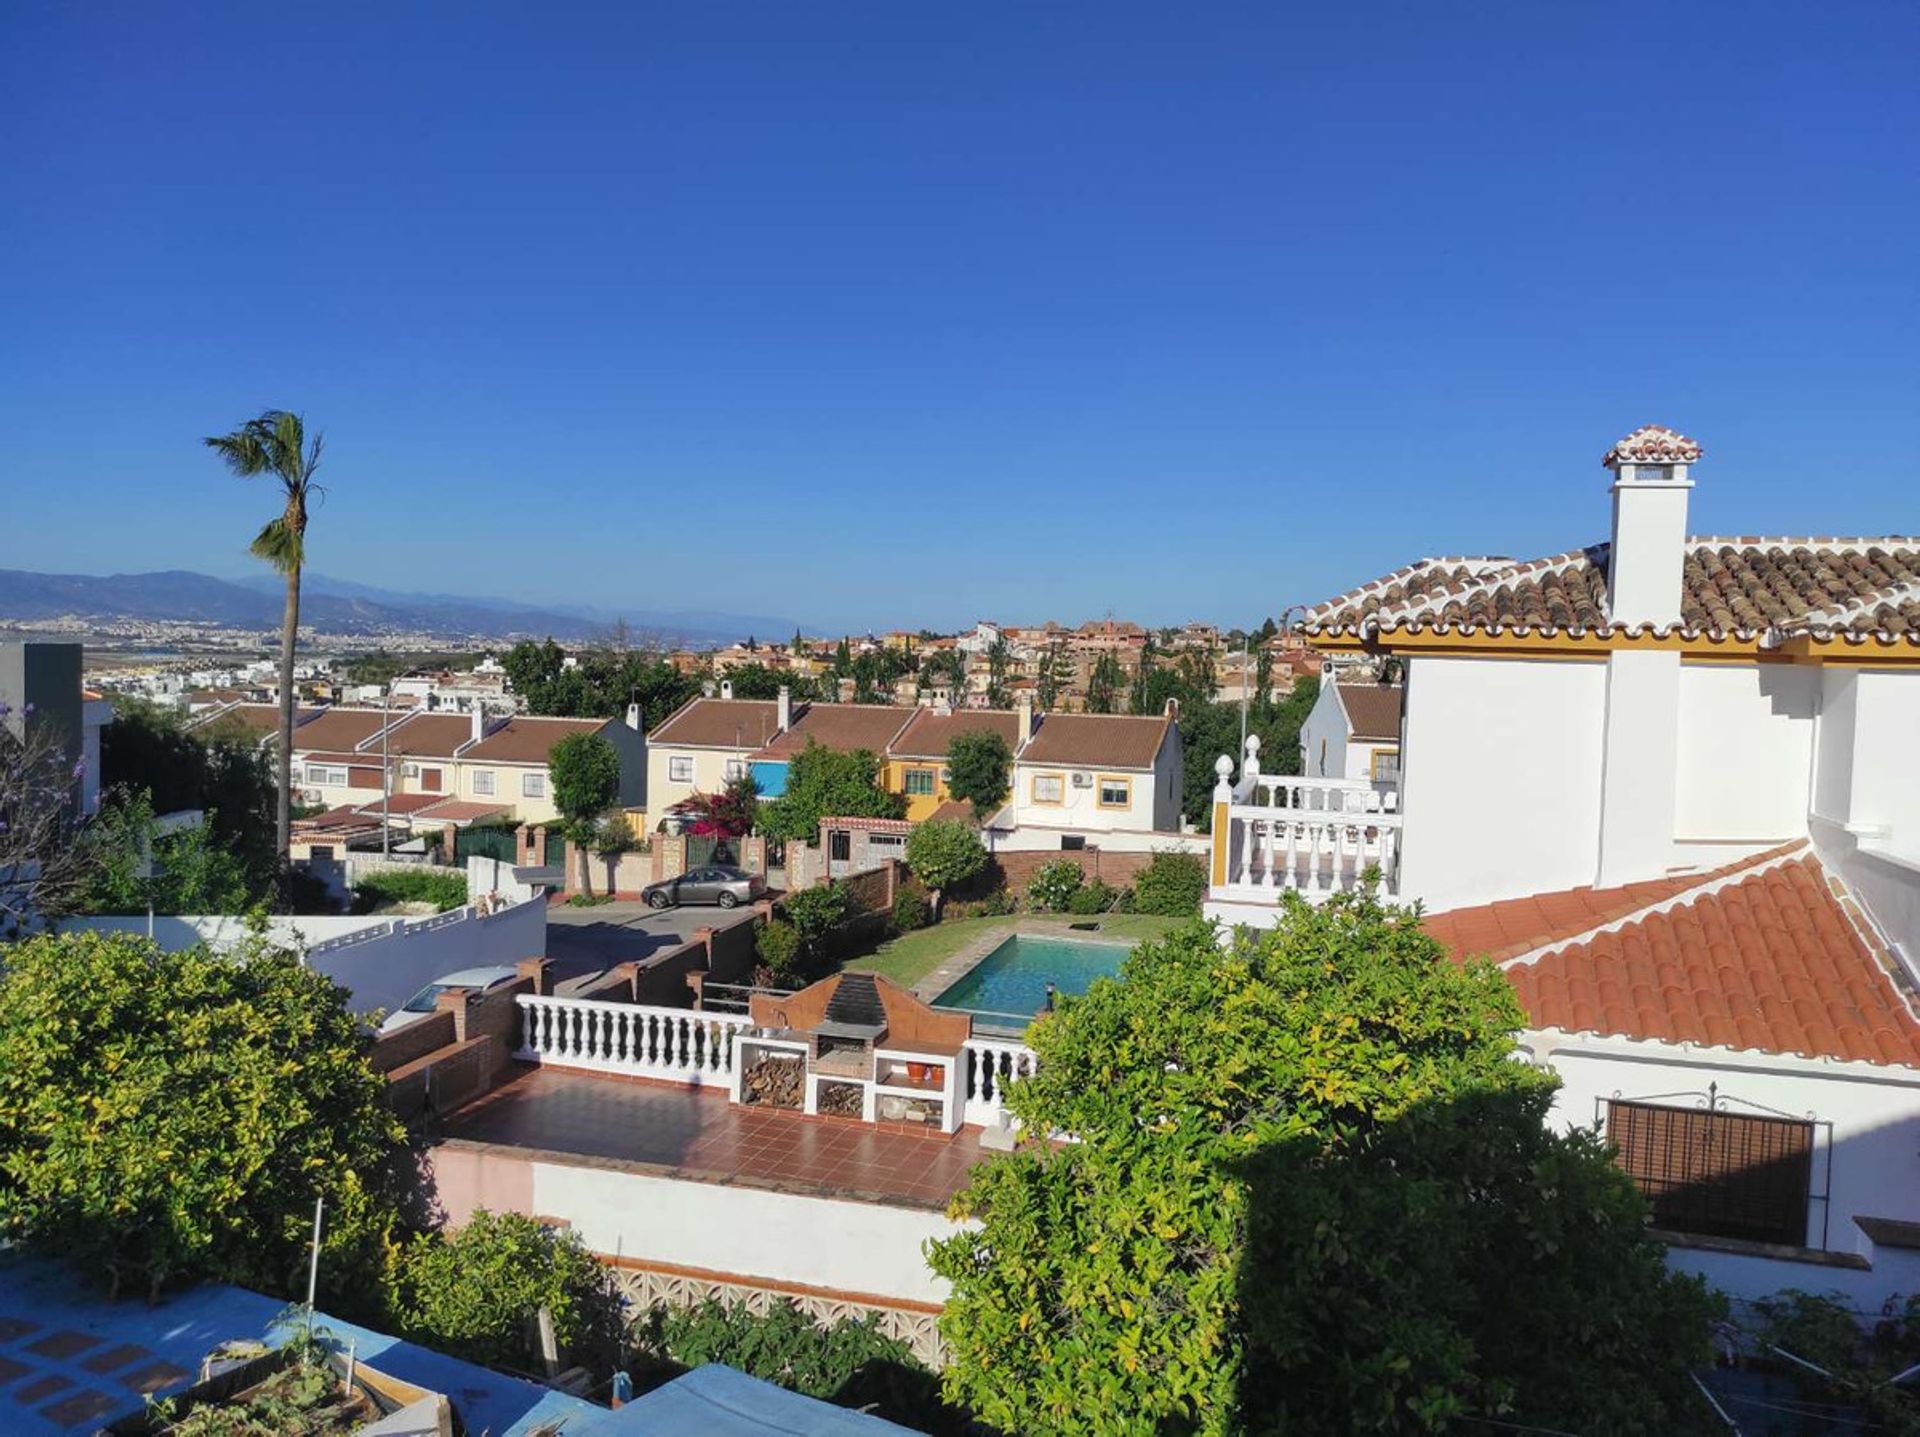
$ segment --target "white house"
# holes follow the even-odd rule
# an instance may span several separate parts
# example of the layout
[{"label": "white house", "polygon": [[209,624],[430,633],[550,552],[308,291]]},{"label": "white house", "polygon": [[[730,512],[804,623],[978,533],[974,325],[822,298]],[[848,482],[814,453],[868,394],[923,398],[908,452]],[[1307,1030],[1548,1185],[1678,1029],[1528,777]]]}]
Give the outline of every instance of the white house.
[{"label": "white house", "polygon": [[1023,694],[1016,708],[1017,738],[1009,803],[988,825],[996,850],[1096,848],[1142,850],[1186,845],[1180,830],[1184,767],[1177,717],[1172,709],[1160,716],[1049,714],[1035,719],[1030,700]]},{"label": "white house", "polygon": [[1284,780],[1259,774],[1257,752],[1220,764],[1210,913],[1234,923],[1271,924],[1283,888],[1318,899],[1377,867],[1387,893],[1425,905],[1427,928],[1459,955],[1488,953],[1506,972],[1532,1022],[1524,1046],[1563,1079],[1555,1120],[1605,1129],[1673,1236],[1676,1260],[1740,1294],[1813,1286],[1872,1300],[1920,1282],[1920,1023],[1914,1009],[1920,939],[1920,631],[1920,538],[1688,537],[1686,519],[1698,444],[1667,429],[1648,426],[1608,450],[1613,525],[1607,540],[1527,563],[1485,557],[1424,559],[1314,608],[1303,628],[1323,652],[1397,657],[1405,674],[1398,793],[1349,776]]},{"label": "white house", "polygon": [[1301,773],[1309,777],[1362,779],[1381,783],[1398,784],[1402,691],[1400,684],[1354,679],[1324,682],[1300,732]]},{"label": "white house", "polygon": [[722,682],[720,697],[694,698],[656,726],[648,738],[647,801],[649,822],[656,828],[665,813],[697,793],[712,795],[722,792],[729,783],[751,772],[750,756],[793,726],[793,707],[785,688],[777,700],[734,699],[730,682]]}]

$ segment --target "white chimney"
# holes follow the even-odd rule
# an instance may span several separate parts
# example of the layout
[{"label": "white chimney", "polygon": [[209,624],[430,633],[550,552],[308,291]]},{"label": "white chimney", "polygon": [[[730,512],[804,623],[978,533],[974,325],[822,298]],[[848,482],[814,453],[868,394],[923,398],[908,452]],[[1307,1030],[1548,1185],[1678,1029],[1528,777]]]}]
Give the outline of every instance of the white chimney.
[{"label": "white chimney", "polygon": [[1608,582],[1610,617],[1615,624],[1669,626],[1681,622],[1682,581],[1691,465],[1702,456],[1699,443],[1662,426],[1648,425],[1620,440],[1603,458],[1603,466],[1613,471],[1613,515]]},{"label": "white chimney", "polygon": [[[1661,878],[1673,867],[1678,765],[1677,744],[1680,656],[1676,649],[1614,648],[1607,655],[1596,887],[1609,887]],[[1613,474],[1613,528],[1608,571],[1609,617],[1616,626],[1668,628],[1681,622],[1690,465],[1702,456],[1698,442],[1660,426],[1645,426],[1619,442],[1602,459]]]},{"label": "white chimney", "polygon": [[733,683],[730,679],[722,680],[720,687],[722,700],[731,700],[734,695]]},{"label": "white chimney", "polygon": [[637,702],[630,702],[626,709],[625,723],[630,730],[640,732],[642,725],[642,708]]},{"label": "white chimney", "polygon": [[781,684],[777,694],[777,732],[783,733],[791,727],[791,691],[789,685]]},{"label": "white chimney", "polygon": [[486,730],[486,719],[484,703],[476,701],[471,709],[471,741],[476,744],[484,738]]},{"label": "white chimney", "polygon": [[1016,696],[1015,705],[1016,721],[1016,754],[1028,743],[1033,734],[1033,700],[1030,693],[1023,691]]}]

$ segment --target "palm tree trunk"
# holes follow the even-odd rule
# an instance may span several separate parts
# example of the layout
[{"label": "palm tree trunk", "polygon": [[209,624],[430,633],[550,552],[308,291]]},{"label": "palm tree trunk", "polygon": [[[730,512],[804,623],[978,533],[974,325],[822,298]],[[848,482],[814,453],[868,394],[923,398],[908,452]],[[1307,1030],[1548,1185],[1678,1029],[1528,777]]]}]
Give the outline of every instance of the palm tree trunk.
[{"label": "palm tree trunk", "polygon": [[292,752],[295,705],[294,673],[300,598],[300,568],[296,565],[287,571],[279,672],[280,740],[277,758],[278,796],[276,839],[276,860],[277,880],[283,905],[290,910],[292,902],[290,851]]}]

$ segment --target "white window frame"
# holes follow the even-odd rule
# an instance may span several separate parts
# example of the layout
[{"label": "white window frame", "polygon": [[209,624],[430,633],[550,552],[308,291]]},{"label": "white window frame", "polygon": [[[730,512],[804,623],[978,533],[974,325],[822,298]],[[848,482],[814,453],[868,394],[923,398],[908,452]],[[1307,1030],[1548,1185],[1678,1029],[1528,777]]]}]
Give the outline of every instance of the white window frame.
[{"label": "white window frame", "polygon": [[[745,758],[729,758],[725,761],[724,775],[725,782],[732,783],[748,776],[750,772],[750,764]],[[691,781],[690,773],[687,781]]]},{"label": "white window frame", "polygon": [[[1098,807],[1109,810],[1130,808],[1132,804],[1132,781],[1129,777],[1101,775],[1096,781],[1096,797]],[[1108,798],[1109,787],[1117,790],[1124,796],[1116,802]]]},{"label": "white window frame", "polygon": [[304,767],[306,785],[314,787],[347,787],[350,782],[350,770],[346,766],[309,762]]},{"label": "white window frame", "polygon": [[474,769],[471,775],[472,792],[477,796],[492,797],[496,795],[496,775],[492,769]]},{"label": "white window frame", "polygon": [[[1065,803],[1066,777],[1064,773],[1038,773],[1031,776],[1029,792],[1034,805],[1049,806],[1060,806]],[[1043,784],[1051,790],[1052,797],[1043,796],[1042,790]]]},{"label": "white window frame", "polygon": [[545,800],[547,792],[546,773],[542,770],[522,773],[521,796],[524,798]]},{"label": "white window frame", "polygon": [[694,783],[694,760],[691,756],[681,755],[674,755],[668,757],[668,781],[676,783]]}]

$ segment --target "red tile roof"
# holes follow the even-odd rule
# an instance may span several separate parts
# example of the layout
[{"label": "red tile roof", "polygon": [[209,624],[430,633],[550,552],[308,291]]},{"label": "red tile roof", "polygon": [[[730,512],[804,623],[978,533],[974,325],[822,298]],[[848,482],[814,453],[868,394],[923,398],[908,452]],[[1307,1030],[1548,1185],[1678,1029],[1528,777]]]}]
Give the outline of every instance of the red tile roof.
[{"label": "red tile roof", "polygon": [[561,738],[578,733],[596,733],[608,726],[609,720],[536,717],[521,717],[511,719],[461,754],[462,760],[527,764],[545,764],[552,748]]},{"label": "red tile roof", "polygon": [[418,810],[413,817],[425,820],[438,820],[457,823],[462,823],[509,812],[510,806],[504,804],[453,799],[445,799],[437,803]]},{"label": "red tile roof", "polygon": [[961,733],[996,732],[1003,738],[1011,751],[1017,743],[1018,717],[1012,710],[957,710],[944,715],[922,706],[893,739],[888,750],[890,757],[944,758],[953,738]]},{"label": "red tile roof", "polygon": [[[1853,920],[1842,891],[1803,845],[1683,882],[1678,894],[1666,891],[1675,880],[1595,893],[1588,890],[1534,897],[1505,932],[1513,934],[1503,951],[1530,944],[1501,965],[1534,1026],[1631,1038],[1920,1067],[1920,1023],[1880,954],[1878,938]],[[1480,951],[1481,909],[1429,917],[1425,926],[1457,952]],[[1547,923],[1550,937],[1530,942],[1529,923]],[[1568,943],[1558,936],[1578,923],[1589,936]],[[1644,901],[1624,913],[1612,912],[1637,891]],[[1598,934],[1589,919],[1611,912]]]},{"label": "red tile roof", "polygon": [[1396,684],[1368,683],[1342,683],[1337,686],[1339,699],[1347,715],[1353,741],[1399,742],[1400,734],[1402,688]]},{"label": "red tile roof", "polygon": [[340,752],[352,750],[376,735],[390,719],[397,721],[400,715],[388,715],[377,709],[351,708],[327,708],[319,711],[310,719],[297,725],[294,732],[294,750],[300,754],[311,751]]},{"label": "red tile roof", "polygon": [[1050,714],[1040,718],[1034,735],[1017,755],[1019,763],[1098,768],[1150,770],[1174,721],[1169,716],[1134,716],[1083,714]]},{"label": "red tile roof", "polygon": [[913,716],[914,711],[896,706],[883,705],[814,703],[809,705],[786,732],[766,743],[755,756],[775,760],[787,759],[804,750],[810,741],[838,751],[866,750],[883,756],[889,744]]},{"label": "red tile roof", "polygon": [[[404,718],[386,738],[389,754],[418,758],[449,758],[472,737],[472,717],[464,714],[422,713]],[[381,743],[377,735],[364,747],[376,753]]]},{"label": "red tile roof", "polygon": [[702,697],[691,700],[655,728],[649,736],[649,744],[659,746],[755,749],[773,738],[777,728],[777,702],[772,700],[731,700]]},{"label": "red tile roof", "polygon": [[1611,466],[1618,462],[1664,464],[1690,464],[1700,459],[1704,452],[1698,442],[1662,425],[1645,425],[1617,442],[1602,459],[1603,466]]}]

